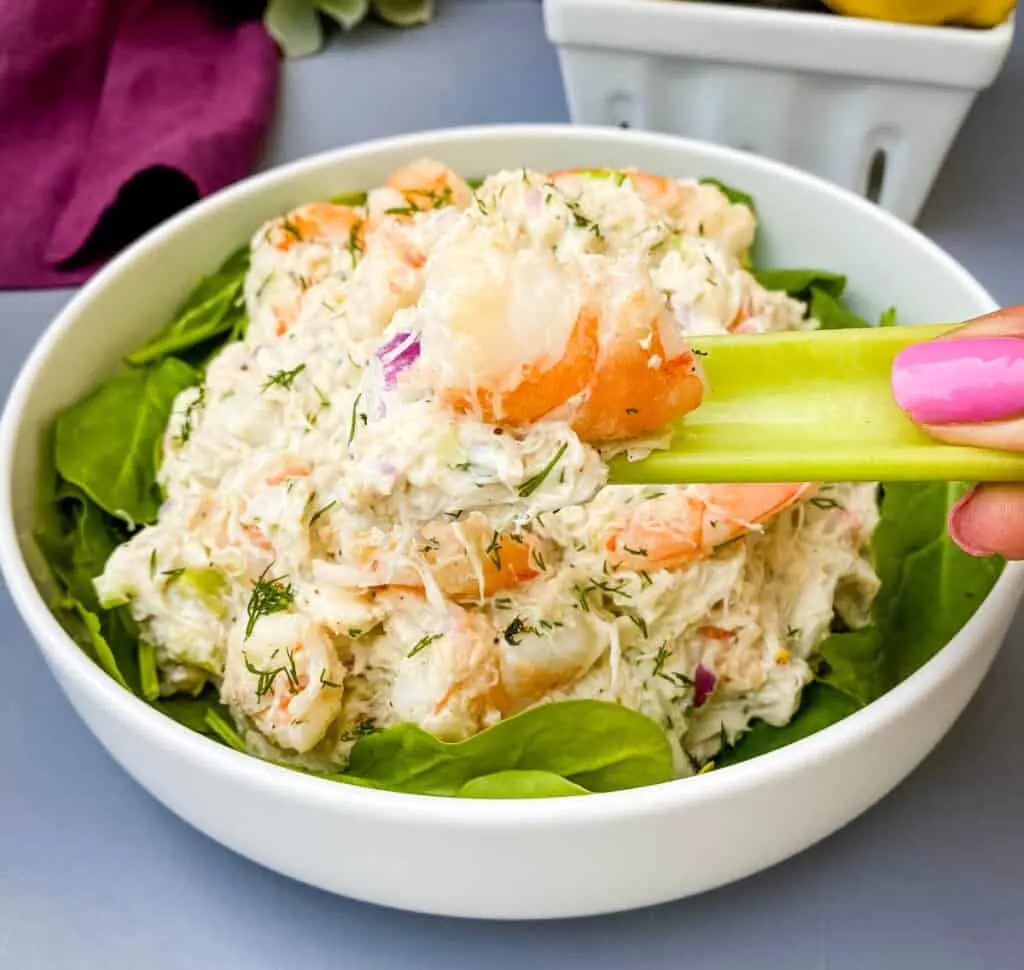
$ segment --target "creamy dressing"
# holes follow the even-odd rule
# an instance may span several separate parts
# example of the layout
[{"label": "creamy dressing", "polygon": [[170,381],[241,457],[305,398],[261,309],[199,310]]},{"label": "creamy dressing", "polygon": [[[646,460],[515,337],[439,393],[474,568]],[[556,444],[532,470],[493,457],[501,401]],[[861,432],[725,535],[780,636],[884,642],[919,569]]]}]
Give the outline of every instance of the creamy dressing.
[{"label": "creamy dressing", "polygon": [[[400,191],[385,188],[370,195],[371,224],[362,239],[303,235],[282,248],[280,219],[255,233],[245,292],[250,324],[245,340],[225,347],[210,363],[203,386],[180,394],[166,433],[159,479],[166,498],[158,519],[116,550],[96,584],[104,602],[126,602],[155,650],[164,695],[216,684],[253,753],[318,766],[337,765],[360,732],[410,720],[446,739],[461,739],[526,706],[571,697],[602,698],[638,709],[660,723],[673,745],[678,773],[687,775],[757,719],[781,726],[791,718],[812,675],[814,653],[838,614],[849,627],[864,626],[877,585],[869,544],[878,517],[875,485],[830,485],[701,558],[662,569],[627,569],[610,554],[606,537],[636,504],[683,488],[608,487],[606,456],[620,447],[653,448],[660,439],[597,445],[582,441],[561,410],[520,428],[486,424],[474,404],[481,390],[510,388],[563,358],[572,340],[581,298],[601,308],[601,327],[631,311],[653,319],[665,356],[685,350],[685,335],[816,328],[801,302],[761,287],[742,264],[755,230],[753,214],[712,186],[684,180],[646,188],[632,179],[515,171],[491,176],[463,209],[448,204],[411,214]],[[452,407],[445,388],[468,388],[470,407]],[[496,573],[515,581],[489,590]]]}]

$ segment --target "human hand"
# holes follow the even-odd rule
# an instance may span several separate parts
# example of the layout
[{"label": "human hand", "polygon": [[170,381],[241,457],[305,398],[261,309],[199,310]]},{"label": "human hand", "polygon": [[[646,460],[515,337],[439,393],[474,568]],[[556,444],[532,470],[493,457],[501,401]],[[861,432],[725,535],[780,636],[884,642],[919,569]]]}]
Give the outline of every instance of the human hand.
[{"label": "human hand", "polygon": [[[968,322],[947,336],[906,348],[897,357],[892,368],[892,389],[898,405],[920,427],[934,438],[948,443],[1024,452],[1024,305],[1006,308]],[[1012,560],[1024,559],[1024,484],[980,484],[952,507],[948,524],[951,537],[964,551],[977,556],[998,554]]]}]

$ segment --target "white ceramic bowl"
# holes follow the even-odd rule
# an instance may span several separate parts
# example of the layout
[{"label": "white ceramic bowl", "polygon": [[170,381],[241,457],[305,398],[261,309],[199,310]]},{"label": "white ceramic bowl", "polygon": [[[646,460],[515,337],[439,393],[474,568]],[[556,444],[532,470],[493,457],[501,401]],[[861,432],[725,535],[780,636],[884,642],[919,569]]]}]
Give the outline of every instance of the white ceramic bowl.
[{"label": "white ceramic bowl", "polygon": [[120,355],[159,327],[191,285],[266,219],[298,203],[379,183],[390,169],[427,153],[471,176],[522,165],[542,169],[634,165],[660,173],[714,175],[755,195],[764,227],[761,254],[764,265],[811,265],[848,272],[857,309],[874,315],[892,302],[907,322],[957,320],[993,309],[993,300],[960,266],[917,232],[860,198],[795,170],[730,150],[657,135],[581,128],[520,127],[455,130],[397,138],[320,155],[248,180],[190,209],[143,239],[97,275],[68,305],[32,352],[7,403],[0,433],[0,560],[12,595],[57,679],[83,720],[124,768],[172,811],[223,844],[278,872],[341,894],[405,909],[469,917],[538,918],[593,914],[667,901],[738,879],[790,856],[839,828],[888,792],[929,752],[972,696],[1003,638],[1021,591],[1024,567],[1011,565],[970,623],[927,665],[871,706],[803,741],[740,765],[665,785],[580,798],[509,802],[447,799],[379,792],[306,777],[234,752],[166,719],[114,684],[69,638],[44,604],[30,539],[44,430],[59,410],[85,393],[116,366]]}]

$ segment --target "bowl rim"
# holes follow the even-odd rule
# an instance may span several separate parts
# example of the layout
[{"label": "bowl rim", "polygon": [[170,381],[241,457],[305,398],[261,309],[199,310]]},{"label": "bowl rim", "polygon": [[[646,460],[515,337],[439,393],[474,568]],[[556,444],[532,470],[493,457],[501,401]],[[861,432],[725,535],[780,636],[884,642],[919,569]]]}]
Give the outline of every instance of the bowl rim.
[{"label": "bowl rim", "polygon": [[62,627],[33,580],[19,541],[13,506],[14,454],[26,404],[40,370],[84,307],[114,279],[130,271],[137,256],[160,248],[164,241],[221,209],[319,166],[339,164],[390,150],[413,152],[499,138],[511,146],[524,141],[623,143],[696,153],[713,165],[718,160],[737,162],[783,181],[801,184],[863,212],[917,248],[925,250],[982,303],[998,306],[989,294],[955,259],[917,230],[859,196],[809,173],[739,150],[670,135],[592,126],[557,124],[492,124],[438,129],[378,139],[320,152],[254,175],[217,192],[159,225],[121,252],[74,295],[43,332],[20,369],[7,400],[0,423],[0,568],[18,611],[63,689],[65,677],[123,724],[132,723],[147,742],[237,784],[323,809],[371,816],[379,822],[408,821],[437,828],[455,822],[482,830],[514,824],[521,828],[597,824],[711,804],[809,769],[862,741],[922,701],[969,661],[977,642],[1014,606],[1024,585],[1024,563],[1010,563],[969,621],[933,658],[883,696],[839,722],[784,747],[717,771],[643,787],[576,798],[488,800],[432,796],[363,788],[296,771],[233,750],[174,721],[122,687],[93,662]]}]

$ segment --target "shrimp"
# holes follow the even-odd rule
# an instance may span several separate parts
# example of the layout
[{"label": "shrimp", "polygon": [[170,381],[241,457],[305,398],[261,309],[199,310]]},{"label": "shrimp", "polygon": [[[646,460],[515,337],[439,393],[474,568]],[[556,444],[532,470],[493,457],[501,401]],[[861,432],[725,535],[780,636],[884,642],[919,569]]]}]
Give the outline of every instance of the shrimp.
[{"label": "shrimp", "polygon": [[368,199],[369,222],[371,227],[377,226],[387,217],[394,217],[403,222],[408,222],[417,211],[426,211],[451,206],[462,209],[468,207],[472,200],[472,191],[468,184],[455,172],[436,160],[424,158],[403,166],[390,174],[383,186],[371,192]]},{"label": "shrimp", "polygon": [[[411,720],[440,737],[455,740],[470,735],[496,721],[523,710],[551,692],[568,686],[588,671],[608,647],[608,639],[592,621],[573,612],[563,589],[546,586],[518,604],[522,612],[499,613],[500,619],[451,605],[439,626],[435,615],[428,619],[426,613],[391,617],[388,631],[409,646],[399,666],[393,689],[392,704],[400,719]],[[423,629],[435,631],[421,636]]]},{"label": "shrimp", "polygon": [[718,547],[761,527],[763,523],[814,491],[815,483],[778,483],[774,484],[726,484],[675,487],[654,498],[631,505],[627,514],[613,528],[605,542],[613,567],[637,571],[675,568],[708,556]]},{"label": "shrimp", "polygon": [[266,238],[275,249],[286,252],[298,243],[317,242],[362,248],[362,240],[364,229],[364,216],[357,208],[325,202],[315,202],[300,207],[273,221],[266,232]]},{"label": "shrimp", "polygon": [[244,620],[236,624],[229,639],[221,697],[226,704],[247,716],[260,731],[281,748],[301,753],[309,751],[320,741],[341,709],[345,669],[332,642],[318,625],[300,614],[280,613],[261,617],[247,638]]},{"label": "shrimp", "polygon": [[520,584],[538,575],[531,559],[536,544],[528,534],[499,533],[492,529],[483,513],[473,512],[464,521],[428,523],[421,531],[416,552],[421,568],[405,563],[389,568],[387,560],[394,550],[386,550],[373,543],[351,550],[353,556],[361,560],[372,576],[370,586],[394,586],[420,589],[424,588],[424,569],[446,598],[459,602],[478,601]]},{"label": "shrimp", "polygon": [[495,239],[469,237],[464,243],[434,254],[429,265],[421,307],[423,312],[422,359],[434,392],[453,410],[477,414],[485,422],[515,427],[546,418],[567,420],[583,441],[598,441],[633,437],[654,431],[697,407],[703,397],[703,381],[696,359],[683,340],[648,273],[630,256],[614,262],[602,284],[588,279],[581,268],[561,263],[550,250],[516,250]]},{"label": "shrimp", "polygon": [[500,654],[497,631],[485,615],[450,605],[440,621],[423,606],[408,613],[394,613],[387,623],[388,636],[402,645],[403,654],[392,689],[391,704],[399,720],[417,723],[443,740],[460,740],[501,718],[504,706],[500,678]]}]

